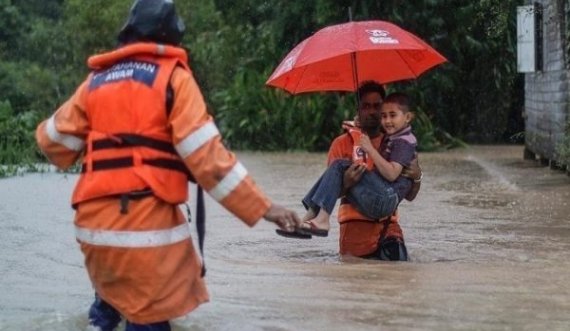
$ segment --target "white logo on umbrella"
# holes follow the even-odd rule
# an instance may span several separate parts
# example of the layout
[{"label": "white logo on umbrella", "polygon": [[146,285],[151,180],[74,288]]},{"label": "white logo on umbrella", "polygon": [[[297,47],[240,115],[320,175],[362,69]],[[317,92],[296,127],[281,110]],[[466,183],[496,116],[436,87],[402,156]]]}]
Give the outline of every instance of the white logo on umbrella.
[{"label": "white logo on umbrella", "polygon": [[297,57],[298,56],[293,56],[286,59],[283,67],[285,71],[287,71],[291,70],[296,61]]},{"label": "white logo on umbrella", "polygon": [[389,32],[385,30],[373,29],[375,30],[366,30],[366,32],[370,35],[369,40],[374,44],[399,44],[398,40],[391,37]]}]

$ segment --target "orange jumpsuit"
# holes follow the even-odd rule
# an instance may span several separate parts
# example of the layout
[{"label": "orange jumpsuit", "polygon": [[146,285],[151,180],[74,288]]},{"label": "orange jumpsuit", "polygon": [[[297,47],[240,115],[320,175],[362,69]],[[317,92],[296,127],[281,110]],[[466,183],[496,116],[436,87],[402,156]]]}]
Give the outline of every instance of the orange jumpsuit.
[{"label": "orange jumpsuit", "polygon": [[[339,207],[338,216],[338,220],[340,224],[339,253],[342,255],[365,256],[376,252],[384,227],[385,222],[381,222],[368,218],[361,214],[354,208],[343,198]],[[328,155],[328,165],[338,159],[345,159],[352,160],[354,147],[353,139],[349,133],[345,133],[334,140],[331,145]],[[385,232],[386,237],[390,236],[399,238],[403,240],[403,235],[399,223],[399,216],[397,212],[389,218],[388,227]],[[382,135],[371,140],[373,146],[378,149],[382,140]]]},{"label": "orange jumpsuit", "polygon": [[[51,162],[62,169],[68,168],[81,158],[85,167],[74,195],[76,236],[85,257],[85,265],[94,288],[101,298],[113,306],[130,322],[144,324],[168,320],[185,315],[209,299],[204,280],[200,277],[201,263],[191,241],[188,223],[177,205],[179,197],[187,198],[186,176],[176,176],[172,169],[152,170],[140,157],[152,153],[145,147],[121,149],[112,153],[127,153],[137,176],[124,179],[126,169],[103,169],[98,172],[85,164],[95,164],[84,158],[94,157],[92,135],[93,107],[111,100],[101,96],[93,101],[88,101],[93,92],[89,87],[93,77],[93,72],[68,101],[63,104],[53,115],[38,126],[36,136],[39,147]],[[224,147],[218,130],[212,118],[207,112],[201,92],[186,63],[186,53],[179,48],[148,43],[127,45],[112,52],[90,58],[89,64],[94,71],[131,58],[158,59],[174,58],[181,63],[170,71],[168,80],[174,93],[171,112],[163,118],[166,127],[157,128],[134,126],[143,131],[163,138],[163,132],[168,132],[167,138],[172,146],[170,158],[186,166],[206,192],[249,226],[254,226],[270,207],[270,201],[261,191],[236,156]],[[136,188],[145,184],[152,188],[162,184],[175,183],[174,193],[164,190],[160,193],[129,202],[128,213],[121,213],[116,192],[109,192],[109,196],[101,196],[107,187],[119,187],[114,182],[121,183],[132,181]],[[134,105],[141,95],[156,95],[158,105],[166,105],[163,91],[155,86],[151,92],[145,84],[132,80],[125,84],[120,72],[106,77],[110,96],[114,93],[113,88],[117,86],[117,93],[129,93],[122,99],[128,108],[130,99]],[[114,121],[122,118],[121,113],[111,113],[105,121]],[[155,117],[166,113],[166,106],[156,106]],[[94,178],[106,178],[107,183],[90,182]],[[147,173],[156,173],[159,178],[149,178]]]}]

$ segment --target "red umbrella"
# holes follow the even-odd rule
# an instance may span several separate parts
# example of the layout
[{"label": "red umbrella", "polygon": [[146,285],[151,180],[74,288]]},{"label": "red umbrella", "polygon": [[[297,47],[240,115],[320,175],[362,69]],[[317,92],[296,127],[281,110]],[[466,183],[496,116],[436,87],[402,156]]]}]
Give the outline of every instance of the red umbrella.
[{"label": "red umbrella", "polygon": [[284,89],[293,94],[315,91],[355,91],[361,82],[373,80],[383,84],[396,81],[416,78],[425,71],[448,60],[416,36],[391,23],[383,21],[364,21],[360,22],[351,22],[327,27],[320,30],[296,46],[284,59],[265,84]]}]

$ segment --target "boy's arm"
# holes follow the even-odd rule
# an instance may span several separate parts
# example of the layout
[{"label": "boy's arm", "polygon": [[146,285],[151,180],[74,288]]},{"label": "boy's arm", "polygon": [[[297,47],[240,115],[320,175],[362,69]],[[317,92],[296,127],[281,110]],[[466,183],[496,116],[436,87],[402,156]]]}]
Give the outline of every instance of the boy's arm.
[{"label": "boy's arm", "polygon": [[384,159],[372,145],[370,140],[368,136],[362,135],[360,143],[362,149],[367,153],[382,176],[387,180],[391,182],[395,181],[400,175],[402,171],[403,167],[400,163],[396,162],[391,162]]},{"label": "boy's arm", "polygon": [[372,151],[368,152],[369,155],[373,161],[374,164],[382,176],[383,177],[390,182],[395,181],[400,175],[403,169],[403,167],[400,163],[388,161],[381,156],[377,151],[373,149]]}]

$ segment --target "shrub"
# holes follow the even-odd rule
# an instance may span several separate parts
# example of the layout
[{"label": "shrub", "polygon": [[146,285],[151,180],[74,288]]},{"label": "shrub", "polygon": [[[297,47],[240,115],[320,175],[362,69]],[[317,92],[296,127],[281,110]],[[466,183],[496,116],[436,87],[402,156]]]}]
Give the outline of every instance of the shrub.
[{"label": "shrub", "polygon": [[0,177],[10,175],[15,173],[23,168],[32,169],[34,164],[41,158],[35,143],[34,130],[38,122],[40,117],[37,112],[30,111],[15,115],[9,102],[0,100]]}]

